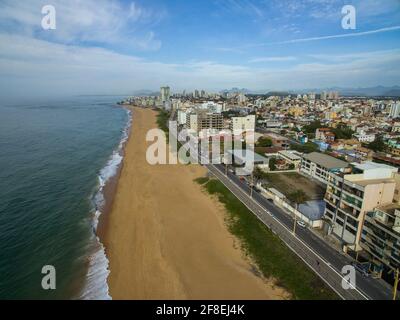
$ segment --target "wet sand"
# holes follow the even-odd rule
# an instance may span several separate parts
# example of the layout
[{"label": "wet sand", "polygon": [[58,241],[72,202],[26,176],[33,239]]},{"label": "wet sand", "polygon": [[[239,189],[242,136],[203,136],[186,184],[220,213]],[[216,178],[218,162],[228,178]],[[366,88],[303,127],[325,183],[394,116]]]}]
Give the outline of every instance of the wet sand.
[{"label": "wet sand", "polygon": [[206,169],[198,165],[160,165],[152,166],[147,163],[145,155],[149,144],[144,140],[149,129],[156,128],[156,114],[153,110],[133,108],[133,126],[126,146],[124,162],[111,209],[103,223],[101,235],[110,263],[110,275],[108,281],[112,299],[281,299],[289,296],[284,290],[274,285],[272,281],[262,279],[254,273],[251,263],[244,256],[237,241],[229,232],[224,223],[226,213],[220,204],[203,191],[201,187],[193,179],[206,175]]}]

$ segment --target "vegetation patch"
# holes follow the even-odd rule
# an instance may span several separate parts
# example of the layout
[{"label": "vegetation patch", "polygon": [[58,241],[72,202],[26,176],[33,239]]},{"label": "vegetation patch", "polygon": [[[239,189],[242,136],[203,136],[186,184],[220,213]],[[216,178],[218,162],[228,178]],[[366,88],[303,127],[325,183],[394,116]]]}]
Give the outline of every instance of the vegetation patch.
[{"label": "vegetation patch", "polygon": [[228,225],[229,231],[239,239],[243,249],[248,256],[254,261],[265,278],[271,278],[276,279],[278,285],[284,288],[291,294],[293,299],[306,300],[315,300],[322,299],[327,300],[340,299],[312,270],[308,268],[300,258],[296,255],[275,235],[239,200],[218,180],[205,178],[208,180],[202,179],[196,179],[211,195],[215,195],[227,210],[229,215],[226,220]]}]

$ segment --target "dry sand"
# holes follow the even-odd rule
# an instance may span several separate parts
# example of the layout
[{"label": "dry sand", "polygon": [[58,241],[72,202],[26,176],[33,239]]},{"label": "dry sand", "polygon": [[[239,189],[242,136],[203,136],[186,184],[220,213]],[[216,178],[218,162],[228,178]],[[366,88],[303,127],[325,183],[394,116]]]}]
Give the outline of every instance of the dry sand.
[{"label": "dry sand", "polygon": [[130,138],[126,146],[124,164],[118,184],[112,208],[104,224],[103,240],[110,263],[109,287],[112,299],[281,299],[288,296],[284,290],[261,278],[252,271],[252,266],[238,247],[238,243],[227,229],[224,223],[225,212],[221,205],[207,194],[193,180],[206,174],[206,170],[198,165],[163,165],[152,166],[147,163],[145,156],[148,145],[144,139],[148,130],[157,127],[155,111],[133,108],[133,125]]}]

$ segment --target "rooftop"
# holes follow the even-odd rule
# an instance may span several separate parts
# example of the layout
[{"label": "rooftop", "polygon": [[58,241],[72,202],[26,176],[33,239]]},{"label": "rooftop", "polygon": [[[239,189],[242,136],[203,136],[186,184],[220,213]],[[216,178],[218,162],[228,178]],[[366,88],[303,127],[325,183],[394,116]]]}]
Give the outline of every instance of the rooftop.
[{"label": "rooftop", "polygon": [[303,158],[310,161],[315,163],[323,167],[328,169],[332,169],[343,168],[348,167],[348,163],[344,161],[335,158],[328,155],[316,152],[312,152],[312,153],[304,155]]},{"label": "rooftop", "polygon": [[283,156],[288,158],[289,159],[293,161],[300,160],[301,160],[301,157],[295,153],[296,152],[285,150],[281,150],[283,151],[279,151],[279,154],[283,155]]},{"label": "rooftop", "polygon": [[359,176],[357,175],[348,175],[347,177],[346,175],[346,180],[350,181],[353,183],[364,187],[368,185],[382,184],[389,183],[395,183],[395,180],[391,178],[373,179],[365,179],[361,178],[360,180],[351,180],[347,178],[350,176]]},{"label": "rooftop", "polygon": [[254,159],[254,162],[259,162],[268,163],[268,159],[256,153],[251,150],[246,150],[237,149],[233,150],[228,150],[227,152],[233,155],[235,159],[236,159],[243,163],[247,161],[248,162],[249,162]]},{"label": "rooftop", "polygon": [[364,171],[376,169],[387,169],[395,171],[397,171],[397,168],[385,164],[373,162],[372,161],[368,161],[361,164],[357,163],[352,163],[353,166],[360,170]]},{"label": "rooftop", "polygon": [[377,209],[381,211],[385,212],[393,216],[395,215],[395,211],[398,210],[400,210],[400,205],[397,203],[391,203],[393,204],[383,205],[376,208]]}]

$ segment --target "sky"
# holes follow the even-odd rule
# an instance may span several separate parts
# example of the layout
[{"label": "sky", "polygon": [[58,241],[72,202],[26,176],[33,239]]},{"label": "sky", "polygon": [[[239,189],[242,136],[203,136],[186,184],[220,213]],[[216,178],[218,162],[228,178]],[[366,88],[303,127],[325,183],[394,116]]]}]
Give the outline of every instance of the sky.
[{"label": "sky", "polygon": [[[304,88],[391,86],[400,84],[400,0],[163,0],[19,0],[0,0],[0,98],[17,99],[22,96],[47,96],[87,94],[129,94],[139,90],[158,90],[160,86],[169,85],[173,92],[196,89],[214,91],[236,87],[258,91],[306,89]],[[56,30],[44,30],[41,25],[44,15],[41,11],[44,5],[52,5],[56,10]],[[356,29],[342,29],[342,7],[350,4],[356,9]]]}]

